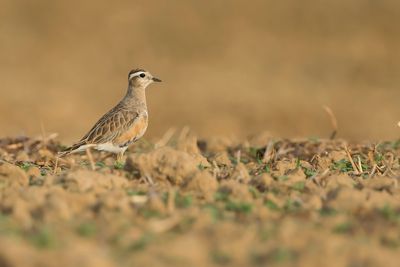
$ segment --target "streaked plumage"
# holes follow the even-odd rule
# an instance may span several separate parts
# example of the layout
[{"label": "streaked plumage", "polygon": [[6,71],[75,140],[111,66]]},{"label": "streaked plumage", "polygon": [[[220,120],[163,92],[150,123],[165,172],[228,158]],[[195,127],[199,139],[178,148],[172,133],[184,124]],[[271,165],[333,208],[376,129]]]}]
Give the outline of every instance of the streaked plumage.
[{"label": "streaked plumage", "polygon": [[79,152],[91,148],[116,153],[121,157],[129,145],[133,143],[143,136],[147,128],[148,122],[148,116],[145,92],[146,87],[153,82],[161,82],[158,78],[153,77],[150,73],[142,69],[136,69],[129,72],[128,79],[128,87],[127,92],[123,99],[113,108],[99,119],[89,132],[78,142],[59,154],[59,156],[64,156],[73,153]]}]

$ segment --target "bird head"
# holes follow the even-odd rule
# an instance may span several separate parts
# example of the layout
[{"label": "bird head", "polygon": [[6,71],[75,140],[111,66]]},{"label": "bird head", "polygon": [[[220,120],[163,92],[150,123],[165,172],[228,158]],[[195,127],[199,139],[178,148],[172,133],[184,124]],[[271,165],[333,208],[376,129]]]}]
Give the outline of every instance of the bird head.
[{"label": "bird head", "polygon": [[134,87],[140,87],[145,88],[149,85],[154,82],[161,82],[161,80],[155,77],[149,72],[142,69],[134,69],[129,72],[128,79],[130,85]]}]

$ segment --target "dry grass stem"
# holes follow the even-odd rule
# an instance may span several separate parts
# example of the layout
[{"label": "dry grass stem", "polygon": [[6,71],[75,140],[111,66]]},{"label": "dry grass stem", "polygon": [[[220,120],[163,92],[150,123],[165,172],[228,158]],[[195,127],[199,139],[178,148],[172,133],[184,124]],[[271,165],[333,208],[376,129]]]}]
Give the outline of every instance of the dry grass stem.
[{"label": "dry grass stem", "polygon": [[371,172],[369,176],[369,178],[372,178],[374,175],[377,169],[377,164],[375,163],[372,168]]},{"label": "dry grass stem", "polygon": [[154,185],[154,182],[150,175],[144,175],[145,180],[148,184],[153,185]]},{"label": "dry grass stem", "polygon": [[345,151],[347,155],[348,159],[349,160],[351,164],[355,174],[358,175],[360,174],[360,170],[358,170],[358,169],[352,158],[352,157],[347,146],[345,146]]},{"label": "dry grass stem", "polygon": [[175,128],[169,128],[159,141],[155,143],[155,148],[159,148],[160,147],[166,146],[173,136],[175,134],[176,130]]},{"label": "dry grass stem", "polygon": [[328,115],[330,119],[331,125],[333,130],[330,136],[331,141],[333,139],[334,139],[337,133],[338,129],[338,125],[336,117],[333,112],[331,108],[325,105],[324,104],[323,108]]},{"label": "dry grass stem", "polygon": [[178,138],[179,141],[182,142],[188,137],[190,130],[191,129],[187,126],[184,126],[180,133],[179,137]]},{"label": "dry grass stem", "polygon": [[236,161],[238,165],[241,161],[241,150],[238,150],[236,153]]},{"label": "dry grass stem", "polygon": [[274,141],[272,140],[270,140],[267,145],[266,150],[263,156],[263,163],[268,163],[273,159],[274,155]]},{"label": "dry grass stem", "polygon": [[357,155],[358,162],[358,166],[360,173],[363,173],[363,171],[361,159],[359,155]]},{"label": "dry grass stem", "polygon": [[54,176],[57,172],[58,165],[59,159],[58,155],[57,157],[56,155],[55,160],[56,158],[53,170],[53,174]]}]

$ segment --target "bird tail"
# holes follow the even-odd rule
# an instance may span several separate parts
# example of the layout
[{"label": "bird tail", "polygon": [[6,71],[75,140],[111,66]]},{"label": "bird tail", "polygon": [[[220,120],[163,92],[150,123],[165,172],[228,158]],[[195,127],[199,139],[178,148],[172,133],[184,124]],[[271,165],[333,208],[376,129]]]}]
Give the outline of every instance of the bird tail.
[{"label": "bird tail", "polygon": [[58,154],[57,154],[60,158],[68,155],[73,153],[75,150],[79,148],[79,145],[77,148],[74,144],[73,146],[69,147],[62,151],[58,152]]},{"label": "bird tail", "polygon": [[71,146],[60,152],[58,152],[58,157],[60,157],[60,158],[74,153],[82,151],[87,148],[88,145],[83,144],[85,143],[80,142]]}]

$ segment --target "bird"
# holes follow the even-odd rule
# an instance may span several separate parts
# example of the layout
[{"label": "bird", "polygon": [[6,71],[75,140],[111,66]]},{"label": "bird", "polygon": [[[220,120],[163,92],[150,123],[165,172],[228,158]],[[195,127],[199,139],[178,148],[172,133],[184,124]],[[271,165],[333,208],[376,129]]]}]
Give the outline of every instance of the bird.
[{"label": "bird", "polygon": [[162,82],[159,78],[154,77],[151,73],[143,69],[136,68],[130,71],[128,75],[128,87],[125,95],[119,103],[101,117],[87,133],[77,142],[58,154],[60,158],[75,153],[87,150],[93,148],[97,150],[109,152],[117,154],[117,162],[121,162],[125,151],[132,144],[142,137],[147,130],[148,122],[148,111],[146,101],[146,88],[154,82]]}]

